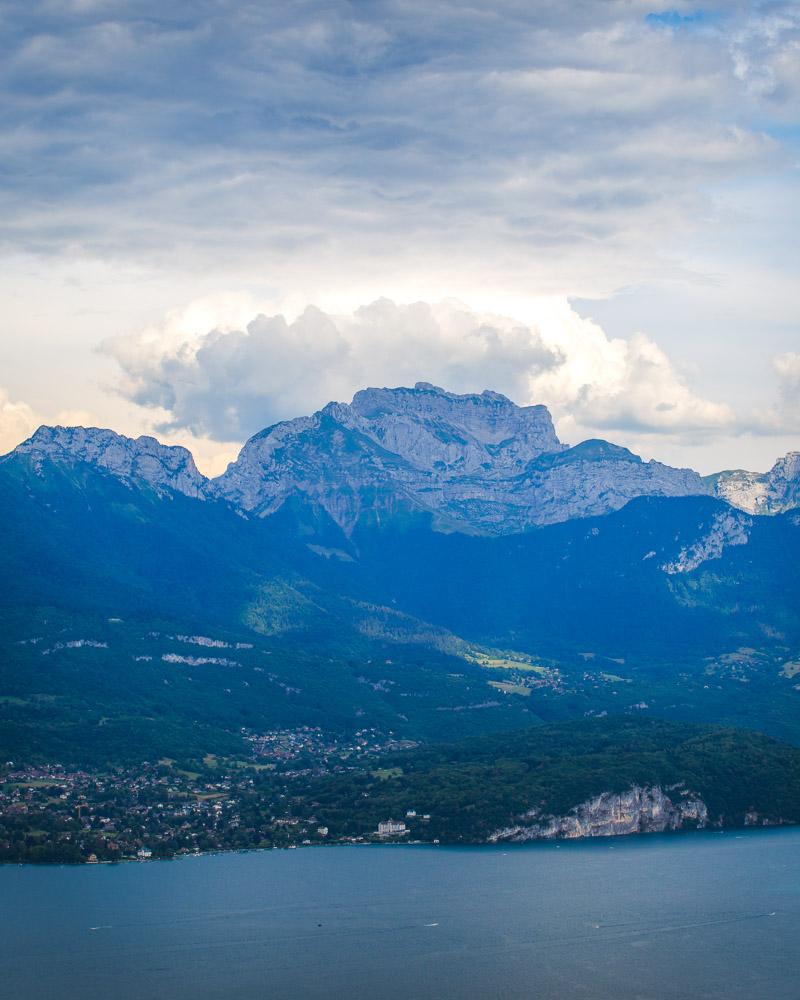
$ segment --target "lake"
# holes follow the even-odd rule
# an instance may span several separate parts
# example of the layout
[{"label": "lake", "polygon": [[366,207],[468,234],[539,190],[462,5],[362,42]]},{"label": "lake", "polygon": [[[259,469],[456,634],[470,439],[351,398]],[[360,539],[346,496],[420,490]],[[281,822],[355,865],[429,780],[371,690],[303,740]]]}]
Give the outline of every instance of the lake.
[{"label": "lake", "polygon": [[250,1000],[254,998],[554,998],[668,1000],[695,998],[797,1000],[800,988],[800,830],[684,834],[498,848],[452,849],[440,847],[336,847],[215,855],[171,861],[76,867],[0,866],[0,996],[14,1000]]}]

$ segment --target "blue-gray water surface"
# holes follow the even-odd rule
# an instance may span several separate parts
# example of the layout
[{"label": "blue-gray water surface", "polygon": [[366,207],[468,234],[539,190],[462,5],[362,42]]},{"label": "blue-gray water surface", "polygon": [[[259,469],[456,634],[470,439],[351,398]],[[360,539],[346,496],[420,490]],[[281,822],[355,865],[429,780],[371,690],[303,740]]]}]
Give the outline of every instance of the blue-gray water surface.
[{"label": "blue-gray water surface", "polygon": [[259,998],[382,998],[581,998],[585,1000],[678,1000],[684,998],[799,1000],[800,984],[800,830],[660,836],[503,848],[454,849],[419,847],[320,848],[207,856],[173,861],[75,867],[0,866],[0,997],[14,1000],[255,1000]]}]

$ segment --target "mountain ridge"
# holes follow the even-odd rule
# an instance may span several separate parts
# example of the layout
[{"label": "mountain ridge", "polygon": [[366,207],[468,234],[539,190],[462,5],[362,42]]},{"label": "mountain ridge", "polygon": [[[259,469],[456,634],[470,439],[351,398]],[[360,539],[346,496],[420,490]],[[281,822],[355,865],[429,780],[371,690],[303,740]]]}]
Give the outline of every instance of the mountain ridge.
[{"label": "mountain ridge", "polygon": [[5,456],[0,457],[0,462],[7,462],[15,456],[29,456],[35,470],[40,473],[43,459],[61,462],[72,460],[82,461],[113,474],[119,479],[149,485],[158,492],[167,488],[197,499],[205,497],[208,480],[196,467],[192,454],[185,447],[164,445],[152,436],[144,435],[134,439],[110,429],[78,426],[42,425],[27,439]]},{"label": "mountain ridge", "polygon": [[[42,711],[50,748],[78,749],[92,733],[93,747],[126,754],[142,741],[169,756],[171,738],[154,731],[153,717],[170,721],[178,744],[195,744],[194,718],[209,726],[204,737],[221,748],[244,726],[335,722],[357,716],[412,738],[466,735],[535,722],[622,710],[759,727],[800,742],[796,707],[800,645],[800,513],[750,516],[711,496],[637,497],[621,509],[506,536],[435,530],[431,513],[414,509],[359,520],[350,536],[321,508],[293,494],[272,517],[254,517],[212,494],[199,499],[118,476],[86,461],[64,462],[22,454],[0,463],[0,516],[6,532],[0,551],[0,729],[8,729],[7,759],[42,742]],[[231,644],[255,643],[256,649],[195,663],[197,649],[177,649],[165,636],[210,635]]]},{"label": "mountain ridge", "polygon": [[800,504],[800,452],[790,452],[765,474],[734,470],[703,477],[694,471],[643,459],[626,448],[598,438],[570,446],[560,441],[545,405],[519,406],[498,392],[456,394],[422,381],[413,387],[369,388],[356,392],[351,403],[331,402],[313,414],[279,422],[251,436],[223,474],[210,479],[199,472],[187,448],[163,445],[150,435],[133,439],[104,428],[43,426],[0,462],[27,456],[38,472],[43,461],[88,463],[128,483],[139,483],[160,492],[172,490],[196,499],[223,499],[247,516],[270,517],[294,497],[319,508],[349,536],[362,519],[382,521],[404,512],[430,514],[436,529],[488,535],[513,534],[546,524],[609,513],[639,496],[712,495],[749,514],[777,514]]},{"label": "mountain ridge", "polygon": [[257,434],[245,444],[237,460],[211,486],[215,494],[262,516],[272,513],[295,491],[320,506],[349,534],[366,511],[379,516],[404,508],[429,512],[438,528],[486,534],[508,534],[543,524],[615,510],[637,495],[700,495],[709,491],[695,472],[643,461],[628,451],[606,442],[583,443],[571,449],[557,438],[549,411],[542,405],[519,407],[500,393],[455,394],[421,381],[412,388],[368,389],[357,392],[351,404],[331,403],[310,417],[278,424]]},{"label": "mountain ridge", "polygon": [[602,440],[588,440],[571,447],[558,440],[548,408],[542,405],[519,406],[498,392],[456,394],[421,381],[412,388],[368,388],[356,393],[351,404],[333,402],[311,415],[277,423],[252,436],[222,475],[208,479],[197,470],[190,452],[179,446],[167,446],[148,436],[133,439],[104,428],[42,427],[0,462],[27,456],[38,470],[43,460],[86,462],[126,482],[137,482],[159,491],[171,489],[191,497],[224,499],[248,515],[265,517],[275,513],[293,496],[319,507],[349,535],[362,517],[384,519],[403,511],[428,513],[439,529],[481,534],[507,534],[558,521],[606,513],[641,495],[683,496],[708,494],[709,489],[696,472],[644,461],[627,449]]},{"label": "mountain ridge", "polygon": [[726,470],[704,478],[716,496],[752,514],[771,514],[780,513],[800,505],[800,451],[791,451],[777,460],[767,473],[756,473],[745,470]]}]

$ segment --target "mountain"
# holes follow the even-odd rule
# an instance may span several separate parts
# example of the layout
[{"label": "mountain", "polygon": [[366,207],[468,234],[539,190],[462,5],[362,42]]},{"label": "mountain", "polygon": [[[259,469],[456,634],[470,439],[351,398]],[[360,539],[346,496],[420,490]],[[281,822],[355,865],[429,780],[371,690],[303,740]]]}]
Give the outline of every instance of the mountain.
[{"label": "mountain", "polygon": [[705,482],[715,495],[735,506],[754,514],[776,514],[800,506],[800,452],[790,452],[775,463],[771,470],[763,474],[740,470],[729,470],[706,477]]},{"label": "mountain", "polygon": [[350,535],[360,520],[384,521],[400,514],[429,513],[437,529],[500,535],[619,509],[634,497],[703,495],[709,489],[696,472],[643,461],[627,449],[599,440],[589,440],[571,448],[559,441],[546,406],[518,406],[496,392],[460,395],[419,382],[414,388],[368,389],[356,393],[351,404],[331,403],[317,413],[274,425],[253,436],[223,475],[210,481],[201,475],[187,449],[162,445],[150,436],[133,439],[99,428],[42,427],[0,463],[27,456],[38,471],[45,460],[62,465],[88,465],[104,471],[127,484],[147,485],[157,492],[172,491],[196,498],[216,497],[251,515],[270,517],[291,499],[316,507]]},{"label": "mountain", "polygon": [[[700,477],[640,460],[619,446],[592,440],[570,449],[558,442],[546,409],[520,407],[493,393],[462,397],[424,385],[409,390],[366,390],[349,406],[333,404],[317,414],[271,428],[251,440],[224,477],[209,482],[197,472],[187,451],[102,430],[44,428],[0,462],[0,721],[9,760],[19,747],[75,755],[85,747],[112,758],[146,752],[174,758],[181,747],[241,745],[243,731],[307,722],[338,729],[369,724],[417,740],[454,738],[594,714],[658,712],[672,718],[750,726],[800,742],[797,694],[800,648],[800,513],[754,516],[710,495],[693,495]],[[199,653],[179,637],[204,636],[224,650],[252,645],[251,652]],[[454,498],[469,482],[472,507]]]},{"label": "mountain", "polygon": [[368,389],[356,394],[351,405],[333,403],[311,416],[280,423],[257,434],[246,443],[238,459],[210,488],[242,509],[264,516],[274,513],[292,495],[319,506],[349,535],[361,518],[385,519],[403,511],[429,511],[437,527],[486,534],[510,534],[535,526],[617,510],[634,497],[643,495],[678,496],[707,493],[707,488],[695,472],[643,461],[626,449],[601,441],[588,441],[571,449],[559,441],[545,406],[519,407],[497,392],[457,395],[423,382],[412,388]]},{"label": "mountain", "polygon": [[102,470],[125,482],[149,486],[158,492],[173,491],[195,498],[203,498],[207,489],[207,481],[197,469],[191,453],[181,446],[165,446],[149,435],[133,439],[106,429],[77,427],[41,426],[29,440],[20,444],[7,458],[27,456],[34,471],[41,473],[45,462],[60,465],[87,464]]},{"label": "mountain", "polygon": [[[116,615],[161,616],[271,634],[368,635],[448,646],[452,638],[556,659],[590,649],[612,657],[644,657],[658,664],[769,645],[791,662],[798,624],[797,515],[754,516],[697,491],[705,486],[695,474],[640,460],[622,447],[591,440],[569,449],[558,441],[545,407],[518,407],[499,394],[457,395],[422,383],[414,388],[358,392],[352,405],[331,404],[315,415],[277,425],[252,438],[224,476],[210,482],[199,474],[187,450],[95,429],[44,428],[0,461],[0,511],[7,533],[0,557],[0,607],[67,607]],[[470,502],[454,498],[470,484]]]},{"label": "mountain", "polygon": [[483,536],[433,530],[430,515],[405,515],[381,524],[363,520],[349,536],[319,508],[290,499],[270,518],[246,516],[225,501],[164,493],[83,462],[67,465],[20,454],[0,464],[0,517],[5,528],[0,564],[0,748],[6,760],[34,754],[61,760],[139,760],[243,750],[242,730],[262,732],[276,726],[316,725],[338,732],[367,726],[415,740],[450,739],[589,715],[658,713],[672,718],[755,727],[800,743],[796,685],[800,659],[800,515],[789,513],[768,518],[747,515],[712,497],[637,498],[617,512],[535,528],[520,535]]},{"label": "mountain", "polygon": [[[415,840],[497,842],[799,821],[798,750],[752,730],[800,745],[800,512],[791,508],[791,462],[770,478],[770,489],[782,498],[764,517],[709,494],[723,482],[647,461],[607,441],[561,444],[545,407],[518,407],[499,394],[457,395],[422,383],[411,389],[376,389],[257,434],[221,478],[203,478],[187,450],[95,428],[41,428],[0,463],[0,759],[6,779],[0,807],[0,852],[6,860],[84,860],[134,854],[145,836],[160,857],[201,848],[287,846],[324,827],[327,840],[372,839],[377,821],[403,815]],[[112,841],[75,808],[119,822]],[[226,802],[221,822],[208,789],[218,787]]]}]

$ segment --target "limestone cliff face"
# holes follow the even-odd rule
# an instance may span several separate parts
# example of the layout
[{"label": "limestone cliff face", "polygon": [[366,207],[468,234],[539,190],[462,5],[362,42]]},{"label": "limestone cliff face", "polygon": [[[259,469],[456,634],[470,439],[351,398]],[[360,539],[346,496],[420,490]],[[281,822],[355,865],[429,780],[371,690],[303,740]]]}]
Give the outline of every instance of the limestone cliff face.
[{"label": "limestone cliff face", "polygon": [[545,406],[517,406],[501,394],[489,391],[472,395],[460,395],[442,390],[427,383],[419,383],[412,389],[366,389],[355,394],[351,405],[336,408],[342,423],[364,433],[388,451],[398,455],[415,467],[445,479],[475,474],[481,478],[504,479],[523,472],[530,461],[545,452],[558,452],[565,448],[557,438],[549,412]]},{"label": "limestone cliff face", "polygon": [[158,492],[170,490],[200,499],[206,495],[207,481],[197,469],[191,453],[183,447],[163,445],[153,438],[145,435],[134,440],[106,429],[77,427],[41,426],[33,436],[17,447],[11,455],[28,456],[36,470],[40,470],[45,460],[61,463],[85,462],[103,470],[126,482],[149,486]]},{"label": "limestone cliff face", "polygon": [[370,389],[357,393],[351,404],[332,403],[314,415],[278,424],[249,439],[237,460],[211,485],[216,494],[251,512],[264,516],[276,511],[291,495],[301,495],[322,507],[348,533],[365,512],[379,519],[403,508],[431,512],[439,526],[490,534],[510,533],[534,526],[612,511],[640,495],[681,496],[709,492],[697,473],[642,460],[627,450],[602,441],[589,441],[570,449],[557,439],[549,411],[543,406],[520,407],[496,392],[459,395],[419,382],[414,388]]},{"label": "limestone cliff face", "polygon": [[752,514],[776,514],[800,506],[800,452],[791,452],[776,462],[770,471],[764,474],[740,470],[725,471],[709,477],[707,481],[717,497]]},{"label": "limestone cliff face", "polygon": [[542,816],[535,809],[523,814],[517,824],[494,831],[487,839],[491,842],[514,842],[622,835],[670,831],[685,828],[699,829],[708,825],[709,819],[707,806],[700,798],[685,790],[669,789],[669,795],[659,786],[644,787],[635,786],[626,792],[618,793],[606,792],[575,807],[568,814],[559,816]]}]

